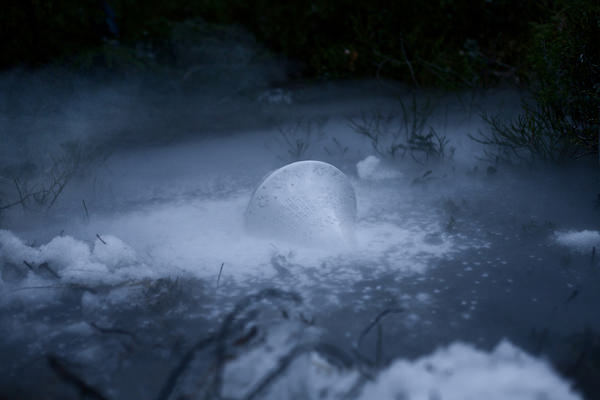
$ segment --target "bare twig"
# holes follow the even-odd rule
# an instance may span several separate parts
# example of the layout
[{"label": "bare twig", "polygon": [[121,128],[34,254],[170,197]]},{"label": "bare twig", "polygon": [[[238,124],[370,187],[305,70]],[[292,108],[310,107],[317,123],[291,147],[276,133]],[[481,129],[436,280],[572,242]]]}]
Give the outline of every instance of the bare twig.
[{"label": "bare twig", "polygon": [[96,236],[100,241],[102,243],[105,245],[107,245],[107,241],[106,243],[99,234],[96,234]]},{"label": "bare twig", "polygon": [[404,44],[404,40],[400,40],[401,50],[405,61],[409,69],[411,77],[414,83],[417,88],[420,88],[420,86],[415,76],[415,75],[412,64],[408,58],[406,53]]},{"label": "bare twig", "polygon": [[59,279],[61,278],[59,274],[51,268],[49,266],[47,262],[44,262],[38,266],[38,269],[43,269],[49,272],[54,278]]},{"label": "bare twig", "polygon": [[84,211],[87,223],[88,221],[89,223],[89,216],[88,207],[87,209],[86,203],[84,199],[82,199],[82,204]]},{"label": "bare twig", "polygon": [[215,341],[215,337],[211,335],[198,341],[191,349],[187,351],[175,368],[171,372],[162,387],[156,399],[157,400],[168,400],[175,387],[176,384],[179,378],[185,371],[194,358],[196,353],[207,347],[209,345]]},{"label": "bare twig", "polygon": [[94,322],[88,322],[89,325],[98,331],[105,334],[116,334],[129,336],[132,340],[136,341],[136,338],[134,333],[122,329],[116,328],[109,328],[101,327]]},{"label": "bare twig", "polygon": [[29,269],[30,270],[33,272],[35,272],[34,268],[33,268],[32,264],[31,264],[28,262],[24,260],[23,262]]},{"label": "bare twig", "polygon": [[406,311],[402,308],[390,308],[384,310],[377,315],[372,322],[367,325],[362,331],[354,345],[353,345],[355,353],[360,360],[369,364],[371,363],[360,351],[361,343],[371,330],[374,327],[386,316],[390,314],[395,314],[400,313]]},{"label": "bare twig", "polygon": [[217,287],[218,289],[219,285],[220,280],[224,265],[224,262],[223,262],[220,267],[220,268],[217,281]]},{"label": "bare twig", "polygon": [[25,200],[26,200],[21,189],[17,179],[16,178],[13,180],[18,194],[19,196],[19,200],[23,209],[25,209]]},{"label": "bare twig", "polygon": [[101,394],[99,390],[91,386],[80,377],[73,372],[69,370],[59,358],[53,355],[50,355],[46,358],[50,367],[61,379],[61,380],[77,389],[82,397],[87,397],[98,400],[108,400],[108,398]]}]

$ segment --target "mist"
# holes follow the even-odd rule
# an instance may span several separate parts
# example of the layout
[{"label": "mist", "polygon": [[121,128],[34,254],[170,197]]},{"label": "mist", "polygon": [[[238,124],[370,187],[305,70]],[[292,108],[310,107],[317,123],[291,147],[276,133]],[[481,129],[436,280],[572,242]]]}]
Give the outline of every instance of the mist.
[{"label": "mist", "polygon": [[[546,163],[499,163],[485,155],[487,147],[471,138],[490,129],[483,116],[489,113],[511,119],[519,113],[524,91],[507,85],[457,90],[424,89],[387,79],[293,80],[297,64],[272,54],[244,30],[232,28],[217,42],[207,39],[199,50],[181,45],[178,69],[134,73],[76,72],[56,66],[6,70],[0,77],[0,267],[0,398],[166,399],[171,398],[282,398],[533,399],[577,399],[597,396],[598,304],[600,300],[597,164],[589,158],[559,166]],[[323,161],[342,171],[355,193],[356,211],[351,245],[336,246],[294,242],[278,235],[256,235],[246,229],[245,214],[254,192],[268,174],[290,163],[305,160]],[[407,129],[416,129],[428,141],[418,144],[403,142]],[[376,141],[360,130],[379,133]]]}]

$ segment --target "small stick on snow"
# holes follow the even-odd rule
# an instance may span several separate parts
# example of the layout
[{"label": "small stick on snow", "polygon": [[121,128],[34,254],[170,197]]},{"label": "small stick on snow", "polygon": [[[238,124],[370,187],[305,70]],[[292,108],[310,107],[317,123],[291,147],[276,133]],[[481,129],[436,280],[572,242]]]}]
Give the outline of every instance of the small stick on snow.
[{"label": "small stick on snow", "polygon": [[83,380],[83,379],[68,369],[63,363],[63,362],[53,355],[50,355],[46,358],[51,369],[59,376],[61,380],[68,384],[77,388],[82,397],[87,397],[98,400],[107,400],[107,398],[96,389]]},{"label": "small stick on snow", "polygon": [[88,209],[86,205],[85,200],[82,199],[82,205],[85,213],[86,221],[89,222],[89,214]]},{"label": "small stick on snow", "polygon": [[46,270],[57,279],[60,279],[60,275],[55,271],[51,268],[49,267],[48,263],[44,262],[38,266],[38,269],[42,269],[42,268]]},{"label": "small stick on snow", "polygon": [[99,234],[96,234],[96,237],[105,245],[107,244],[101,237]]},{"label": "small stick on snow", "polygon": [[24,259],[23,263],[33,272],[35,272],[35,271],[32,265],[26,261]]},{"label": "small stick on snow", "polygon": [[223,262],[220,267],[220,270],[218,275],[217,284],[217,289],[219,286],[220,279],[224,265],[224,262]]}]

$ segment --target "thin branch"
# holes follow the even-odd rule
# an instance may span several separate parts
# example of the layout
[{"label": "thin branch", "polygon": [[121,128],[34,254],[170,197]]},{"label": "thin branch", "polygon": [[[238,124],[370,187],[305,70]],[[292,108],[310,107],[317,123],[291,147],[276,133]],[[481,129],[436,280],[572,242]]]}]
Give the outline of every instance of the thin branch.
[{"label": "thin branch", "polygon": [[211,344],[215,339],[215,337],[211,335],[198,341],[191,349],[187,351],[175,368],[171,372],[162,387],[156,399],[157,400],[168,400],[174,389],[178,380],[188,367],[193,360],[196,353]]},{"label": "thin branch", "polygon": [[88,322],[89,325],[98,331],[104,334],[116,334],[129,336],[132,340],[136,341],[136,338],[134,333],[122,329],[116,328],[107,328],[101,327],[94,322]]},{"label": "thin branch", "polygon": [[355,353],[359,358],[361,360],[368,363],[372,363],[360,352],[361,343],[371,330],[374,327],[386,316],[390,314],[395,314],[400,313],[406,311],[402,308],[390,308],[384,310],[377,315],[373,320],[373,321],[366,326],[361,333],[353,346]]},{"label": "thin branch", "polygon": [[224,262],[223,262],[220,267],[220,268],[217,280],[217,284],[216,285],[218,289],[219,285],[220,280],[224,265]]},{"label": "thin branch", "polygon": [[96,234],[96,236],[100,241],[102,243],[105,245],[107,245],[107,241],[106,243],[99,234]]},{"label": "thin branch", "polygon": [[46,358],[51,369],[60,377],[62,381],[78,389],[81,396],[88,397],[98,400],[108,400],[108,398],[101,394],[98,389],[94,388],[73,372],[68,369],[59,358],[53,355],[50,355]]}]

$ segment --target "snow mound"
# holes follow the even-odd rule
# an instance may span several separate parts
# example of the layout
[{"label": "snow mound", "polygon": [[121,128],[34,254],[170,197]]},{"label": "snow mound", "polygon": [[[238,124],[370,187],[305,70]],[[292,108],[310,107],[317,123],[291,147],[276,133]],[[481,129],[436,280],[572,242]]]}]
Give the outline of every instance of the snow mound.
[{"label": "snow mound", "polygon": [[[502,341],[490,352],[479,350],[469,344],[457,342],[415,360],[398,359],[376,375],[374,380],[368,382],[352,396],[347,396],[352,387],[360,388],[360,374],[356,368],[346,368],[334,365],[326,358],[314,351],[306,353],[294,359],[284,375],[268,386],[268,393],[263,393],[268,399],[326,399],[355,398],[361,400],[386,400],[390,399],[423,400],[441,399],[446,400],[581,400],[580,396],[572,390],[570,384],[558,376],[546,362],[531,356],[507,341]],[[224,376],[224,386],[227,397],[242,397],[251,388],[256,388],[263,378],[276,369],[297,341],[298,335],[292,335],[288,329],[270,329],[264,343],[227,364]],[[304,331],[304,336],[311,335]]]},{"label": "snow mound", "polygon": [[7,265],[17,266],[24,271],[22,278],[35,279],[56,279],[66,283],[115,283],[130,279],[140,279],[154,276],[153,272],[144,264],[140,260],[133,249],[116,237],[108,235],[102,236],[96,242],[92,251],[87,243],[68,236],[57,236],[46,244],[36,247],[26,245],[10,231],[0,230],[0,269],[4,270]]},{"label": "snow mound", "polygon": [[380,159],[372,155],[370,155],[363,160],[359,161],[356,165],[358,175],[360,179],[365,180],[378,180],[393,179],[401,177],[401,173],[390,168],[385,167],[382,163]]},{"label": "snow mound", "polygon": [[356,215],[356,198],[354,190],[348,178],[336,167],[320,161],[300,161],[285,166],[269,174],[253,193],[245,214],[246,227],[248,231],[262,236],[312,246],[325,246],[347,244],[353,240]]},{"label": "snow mound", "polygon": [[111,270],[113,270],[132,265],[137,263],[137,254],[131,247],[115,236],[109,235],[98,237],[94,244],[93,257],[99,262],[107,266]]},{"label": "snow mound", "polygon": [[0,230],[0,266],[9,263],[22,265],[24,260],[27,260],[33,262],[38,262],[40,257],[39,250],[26,245],[16,236],[12,232],[5,230]]},{"label": "snow mound", "polygon": [[360,399],[399,399],[422,400],[440,399],[447,400],[509,400],[572,400],[582,398],[573,392],[568,384],[554,373],[547,363],[530,356],[507,341],[501,341],[491,353],[480,351],[467,344],[455,343],[432,354],[418,359],[413,362],[405,360],[397,360],[386,370],[382,372],[374,382],[367,384],[362,393]]},{"label": "snow mound", "polygon": [[582,231],[577,231],[555,232],[554,235],[554,240],[559,244],[580,252],[587,252],[591,251],[593,247],[600,247],[600,232],[588,230],[584,230]]}]

